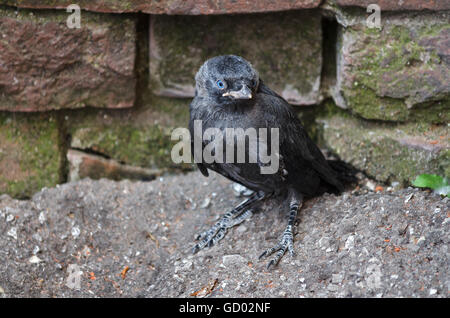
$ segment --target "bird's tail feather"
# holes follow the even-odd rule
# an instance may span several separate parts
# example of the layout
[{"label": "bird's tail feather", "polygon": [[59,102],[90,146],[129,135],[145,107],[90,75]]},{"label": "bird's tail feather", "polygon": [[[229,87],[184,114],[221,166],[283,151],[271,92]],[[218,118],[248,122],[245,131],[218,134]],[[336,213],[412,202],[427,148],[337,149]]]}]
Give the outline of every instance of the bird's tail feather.
[{"label": "bird's tail feather", "polygon": [[343,161],[339,160],[327,160],[328,165],[336,172],[338,180],[344,185],[344,187],[348,186],[357,182],[358,180],[356,176],[356,174],[360,171],[351,165]]},{"label": "bird's tail feather", "polygon": [[356,183],[358,180],[356,175],[359,171],[351,165],[340,160],[327,160],[329,167],[335,172],[337,181],[334,185],[327,182],[321,184],[316,195],[321,195],[326,192],[330,193],[339,194]]}]

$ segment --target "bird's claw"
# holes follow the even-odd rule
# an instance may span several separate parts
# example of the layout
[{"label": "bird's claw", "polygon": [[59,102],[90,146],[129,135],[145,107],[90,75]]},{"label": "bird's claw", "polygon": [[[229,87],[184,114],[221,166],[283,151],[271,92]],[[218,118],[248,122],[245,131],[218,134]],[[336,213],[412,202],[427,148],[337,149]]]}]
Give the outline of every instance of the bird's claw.
[{"label": "bird's claw", "polygon": [[217,243],[219,241],[224,237],[226,232],[226,228],[222,227],[217,230],[213,227],[211,229],[202,233],[197,236],[196,240],[199,241],[193,248],[193,254],[197,253],[200,250],[207,246],[210,247]]},{"label": "bird's claw", "polygon": [[295,254],[293,246],[293,235],[291,230],[290,229],[286,229],[281,240],[278,243],[278,244],[273,247],[268,249],[262,253],[259,257],[259,259],[261,259],[266,256],[269,256],[276,252],[275,256],[268,262],[267,269],[270,269],[270,267],[277,265],[280,260],[287,250],[288,250],[291,257],[295,256]]},{"label": "bird's claw", "polygon": [[196,240],[199,241],[192,249],[193,254],[197,253],[200,250],[207,246],[210,247],[218,243],[225,235],[228,229],[243,222],[246,219],[252,216],[252,210],[248,210],[243,213],[233,218],[226,214],[215,224],[208,230],[201,233],[197,235]]}]

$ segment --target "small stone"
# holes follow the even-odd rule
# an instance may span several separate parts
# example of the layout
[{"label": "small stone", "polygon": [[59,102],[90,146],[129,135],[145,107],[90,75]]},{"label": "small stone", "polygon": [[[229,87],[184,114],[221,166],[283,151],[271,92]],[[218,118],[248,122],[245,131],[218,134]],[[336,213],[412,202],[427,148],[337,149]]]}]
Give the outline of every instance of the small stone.
[{"label": "small stone", "polygon": [[175,266],[175,273],[179,273],[187,271],[193,268],[193,262],[189,260],[185,259],[184,259],[180,262],[182,263],[181,265],[178,261],[178,265]]},{"label": "small stone", "polygon": [[329,239],[331,238],[327,237],[323,237],[319,239],[318,244],[321,249],[324,249],[329,246]]},{"label": "small stone", "polygon": [[368,180],[366,183],[366,187],[371,191],[375,191],[376,185],[376,183],[371,180]]},{"label": "small stone", "polygon": [[226,267],[233,266],[242,265],[247,264],[247,260],[243,257],[241,255],[235,254],[233,255],[227,255],[223,256],[222,261],[222,262]]},{"label": "small stone", "polygon": [[75,238],[77,238],[80,234],[80,230],[78,226],[74,226],[71,231],[72,236]]},{"label": "small stone", "polygon": [[237,228],[237,232],[241,233],[245,233],[248,229],[245,225],[242,225]]},{"label": "small stone", "polygon": [[432,289],[429,290],[429,295],[433,295],[437,294],[437,290],[432,288]]},{"label": "small stone", "polygon": [[35,264],[42,262],[42,260],[38,257],[35,255],[33,255],[29,260],[30,263]]},{"label": "small stone", "polygon": [[6,218],[7,223],[8,222],[12,222],[14,219],[14,215],[10,214],[8,214]]},{"label": "small stone", "polygon": [[41,225],[45,223],[46,219],[46,217],[44,211],[41,211],[39,215],[38,219]]},{"label": "small stone", "polygon": [[421,245],[423,241],[424,243],[425,241],[425,237],[424,236],[420,236],[420,238],[418,239],[416,244],[419,245]]},{"label": "small stone", "polygon": [[414,195],[414,193],[411,193],[411,194],[407,196],[404,202],[404,203],[408,203],[412,198]]},{"label": "small stone", "polygon": [[33,249],[32,253],[34,254],[32,255],[35,255],[40,252],[40,250],[39,246],[36,245]]},{"label": "small stone", "polygon": [[17,229],[16,227],[12,227],[7,233],[7,235],[15,239],[16,241],[17,239]]},{"label": "small stone", "polygon": [[0,197],[0,201],[6,200],[10,200],[12,198],[7,194],[1,194]]},{"label": "small stone", "polygon": [[84,255],[86,257],[90,256],[91,252],[91,249],[86,245],[83,249],[82,251],[82,255]]},{"label": "small stone", "polygon": [[399,276],[395,274],[391,275],[390,278],[394,280],[398,279]]},{"label": "small stone", "polygon": [[352,249],[354,246],[354,242],[355,238],[354,235],[350,235],[347,239],[345,243],[345,248],[348,250]]},{"label": "small stone", "polygon": [[208,208],[210,206],[211,202],[210,198],[206,198],[200,206],[200,208]]}]

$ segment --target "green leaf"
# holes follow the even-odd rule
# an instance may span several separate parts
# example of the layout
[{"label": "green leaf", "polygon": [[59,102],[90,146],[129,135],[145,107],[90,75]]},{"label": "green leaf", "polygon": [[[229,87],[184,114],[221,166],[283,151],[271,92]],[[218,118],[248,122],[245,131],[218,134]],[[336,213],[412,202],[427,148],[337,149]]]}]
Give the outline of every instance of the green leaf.
[{"label": "green leaf", "polygon": [[448,179],[437,175],[427,174],[424,174],[417,176],[415,180],[411,184],[416,187],[426,188],[430,188],[441,194],[449,196],[450,188],[448,181]]}]

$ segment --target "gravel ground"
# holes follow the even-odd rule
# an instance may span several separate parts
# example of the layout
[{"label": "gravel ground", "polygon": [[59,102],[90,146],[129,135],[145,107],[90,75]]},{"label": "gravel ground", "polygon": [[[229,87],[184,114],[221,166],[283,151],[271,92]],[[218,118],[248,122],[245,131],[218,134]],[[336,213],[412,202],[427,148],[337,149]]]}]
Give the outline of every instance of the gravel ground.
[{"label": "gravel ground", "polygon": [[251,219],[231,229],[219,245],[191,254],[194,235],[212,225],[218,216],[242,200],[235,195],[230,182],[217,175],[205,178],[196,172],[181,176],[172,176],[149,182],[112,181],[87,179],[43,190],[27,201],[14,200],[5,195],[0,197],[0,297],[287,297],[447,297],[450,286],[448,248],[449,244],[450,200],[425,191],[410,189],[389,192],[351,191],[338,196],[326,194],[306,202],[298,217],[294,244],[297,253],[293,258],[286,254],[277,267],[266,271],[267,260],[258,261],[259,253],[276,243],[286,224],[283,206],[275,200],[265,202]]}]

